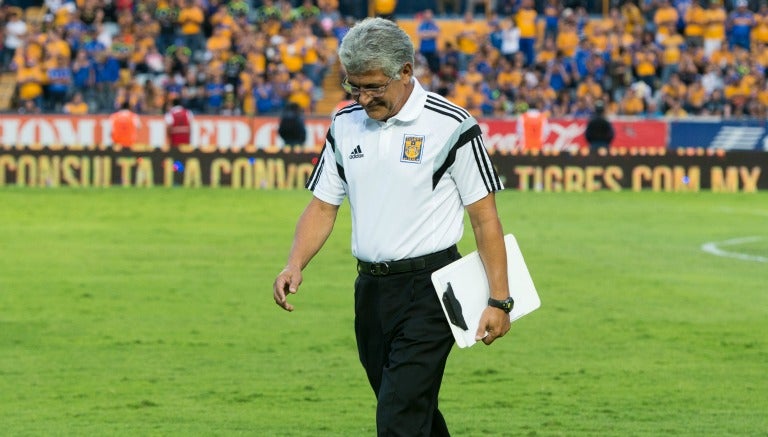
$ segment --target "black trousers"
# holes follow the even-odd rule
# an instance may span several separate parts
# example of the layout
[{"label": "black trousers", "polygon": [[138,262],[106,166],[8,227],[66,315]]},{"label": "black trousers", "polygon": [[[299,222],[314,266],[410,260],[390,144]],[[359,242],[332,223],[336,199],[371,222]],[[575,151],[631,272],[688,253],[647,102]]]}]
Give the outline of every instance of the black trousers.
[{"label": "black trousers", "polygon": [[379,436],[449,436],[446,423],[438,408],[438,395],[448,355],[455,342],[430,279],[432,272],[460,257],[455,248],[446,256],[445,260],[419,271],[379,276],[361,273],[355,282],[355,328],[360,359],[377,399],[376,423]]}]

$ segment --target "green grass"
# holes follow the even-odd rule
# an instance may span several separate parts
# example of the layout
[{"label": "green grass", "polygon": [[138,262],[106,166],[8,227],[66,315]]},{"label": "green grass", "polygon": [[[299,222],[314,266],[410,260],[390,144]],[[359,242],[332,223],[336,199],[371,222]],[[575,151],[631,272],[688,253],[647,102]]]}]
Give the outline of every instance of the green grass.
[{"label": "green grass", "polygon": [[[352,287],[355,271],[349,248],[349,209],[345,206],[328,244],[306,271],[293,314],[281,311],[272,301],[271,283],[285,260],[296,219],[310,196],[306,192],[158,189],[54,190],[7,188],[0,190],[0,430],[2,435],[165,435],[349,436],[374,435],[375,402],[357,359],[353,330]],[[768,435],[768,264],[711,255],[700,250],[703,244],[744,237],[761,237],[726,250],[768,258],[768,196],[756,195],[641,193],[545,194],[506,191],[497,197],[505,231],[516,234],[542,299],[542,308],[514,323],[509,335],[489,348],[481,345],[451,353],[441,396],[441,408],[456,436],[538,435],[549,436]],[[470,231],[459,245],[465,253],[475,248]]]}]

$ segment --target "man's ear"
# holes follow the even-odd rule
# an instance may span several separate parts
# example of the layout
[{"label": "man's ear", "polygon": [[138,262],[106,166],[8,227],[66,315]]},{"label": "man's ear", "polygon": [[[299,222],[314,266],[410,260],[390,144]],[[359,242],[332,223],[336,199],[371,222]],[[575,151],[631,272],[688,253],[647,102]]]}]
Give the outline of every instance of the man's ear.
[{"label": "man's ear", "polygon": [[404,80],[404,82],[410,82],[410,81],[413,76],[413,67],[410,63],[406,63],[401,70],[401,80]]}]

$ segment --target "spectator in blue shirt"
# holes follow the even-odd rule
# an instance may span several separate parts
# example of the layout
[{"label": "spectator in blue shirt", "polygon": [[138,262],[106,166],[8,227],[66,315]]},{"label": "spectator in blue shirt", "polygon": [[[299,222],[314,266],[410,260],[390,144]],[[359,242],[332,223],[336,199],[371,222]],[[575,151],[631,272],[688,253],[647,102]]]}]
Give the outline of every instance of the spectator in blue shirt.
[{"label": "spectator in blue shirt", "polygon": [[256,76],[253,88],[253,93],[255,100],[257,113],[261,115],[272,113],[274,109],[273,106],[274,93],[272,85],[264,80],[263,76],[259,75]]},{"label": "spectator in blue shirt", "polygon": [[85,51],[90,59],[94,59],[97,54],[106,50],[106,46],[97,39],[95,31],[91,31],[82,34],[81,43],[81,49]]},{"label": "spectator in blue shirt", "polygon": [[748,0],[736,0],[736,9],[729,14],[726,27],[729,32],[729,49],[735,46],[739,46],[749,51],[750,49],[750,37],[751,31],[755,24],[754,14],[748,8]]},{"label": "spectator in blue shirt", "polygon": [[96,94],[96,101],[99,111],[106,111],[110,112],[117,108],[114,107],[116,97],[117,83],[119,78],[120,68],[119,62],[108,50],[103,50],[95,54],[94,71]]},{"label": "spectator in blue shirt", "polygon": [[79,50],[72,64],[72,78],[74,88],[85,96],[86,100],[94,95],[93,90],[95,82],[95,73],[92,61],[88,57],[86,51]]},{"label": "spectator in blue shirt", "polygon": [[219,73],[215,73],[205,87],[206,103],[206,112],[209,114],[217,114],[220,110],[222,106],[225,92],[225,84],[223,80],[223,76]]},{"label": "spectator in blue shirt", "polygon": [[64,105],[67,101],[70,93],[73,80],[71,67],[67,62],[65,55],[59,53],[54,59],[53,66],[49,67],[46,72],[48,83],[47,87],[48,105],[48,109],[58,113],[61,112]]},{"label": "spectator in blue shirt", "polygon": [[427,61],[430,71],[434,73],[439,72],[440,60],[438,52],[438,38],[440,33],[440,29],[434,19],[432,10],[423,11],[422,19],[417,28],[417,33],[419,41],[419,51]]},{"label": "spectator in blue shirt", "polygon": [[568,64],[562,54],[558,52],[554,60],[547,63],[544,79],[554,91],[559,92],[564,89],[571,86],[572,80],[572,76]]},{"label": "spectator in blue shirt", "polygon": [[79,18],[79,11],[75,9],[72,13],[72,17],[68,23],[64,25],[64,33],[65,39],[70,46],[73,53],[79,52],[82,41],[82,36],[88,32],[88,28]]}]

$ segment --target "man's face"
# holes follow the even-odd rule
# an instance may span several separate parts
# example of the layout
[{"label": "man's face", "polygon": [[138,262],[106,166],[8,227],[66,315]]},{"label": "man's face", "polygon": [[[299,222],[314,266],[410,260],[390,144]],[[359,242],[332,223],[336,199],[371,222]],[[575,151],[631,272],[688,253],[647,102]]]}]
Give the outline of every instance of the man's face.
[{"label": "man's face", "polygon": [[385,121],[399,112],[405,103],[413,88],[411,83],[412,71],[410,64],[406,64],[401,71],[399,79],[387,77],[380,69],[355,75],[348,75],[347,82],[355,89],[360,89],[360,95],[353,93],[352,97],[363,106],[368,116],[374,120]]}]

